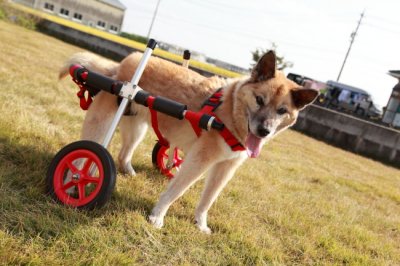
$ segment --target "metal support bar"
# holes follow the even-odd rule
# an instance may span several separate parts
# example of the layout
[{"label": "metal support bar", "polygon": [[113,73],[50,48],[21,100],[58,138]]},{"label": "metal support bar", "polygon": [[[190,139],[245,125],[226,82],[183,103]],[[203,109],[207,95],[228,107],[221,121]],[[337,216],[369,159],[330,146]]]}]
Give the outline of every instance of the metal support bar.
[{"label": "metal support bar", "polygon": [[133,101],[137,93],[143,89],[138,86],[132,85],[133,84],[129,82],[125,82],[122,87],[118,95],[123,98],[127,98],[128,100]]},{"label": "metal support bar", "polygon": [[186,68],[189,68],[189,62],[191,55],[190,51],[189,50],[185,50],[184,52],[182,66]]},{"label": "metal support bar", "polygon": [[[134,89],[135,90],[141,77],[154,49],[156,44],[155,40],[151,39],[148,43],[146,50],[144,52],[140,62],[130,82]],[[112,122],[110,127],[108,131],[107,132],[102,144],[103,147],[107,148],[110,143],[112,138],[121,119],[127,106],[129,101],[127,98],[123,98],[123,99]]]}]

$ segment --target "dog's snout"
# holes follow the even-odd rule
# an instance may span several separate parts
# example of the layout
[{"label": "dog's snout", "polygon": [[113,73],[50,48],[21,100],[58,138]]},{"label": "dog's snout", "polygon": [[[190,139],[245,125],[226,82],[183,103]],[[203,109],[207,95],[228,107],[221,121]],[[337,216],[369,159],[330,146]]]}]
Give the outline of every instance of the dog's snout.
[{"label": "dog's snout", "polygon": [[265,137],[271,132],[263,125],[259,125],[257,129],[258,133],[259,136],[261,137]]}]

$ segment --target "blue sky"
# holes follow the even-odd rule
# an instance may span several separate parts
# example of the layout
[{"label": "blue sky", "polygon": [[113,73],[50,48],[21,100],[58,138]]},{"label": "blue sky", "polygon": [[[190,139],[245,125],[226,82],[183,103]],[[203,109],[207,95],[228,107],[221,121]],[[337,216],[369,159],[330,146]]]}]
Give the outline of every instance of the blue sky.
[{"label": "blue sky", "polygon": [[[294,67],[284,71],[305,75],[321,81],[336,80],[350,41],[350,35],[355,29],[361,13],[365,10],[365,15],[339,82],[341,82],[364,89],[371,93],[376,103],[384,107],[397,80],[387,75],[388,70],[400,69],[400,17],[397,13],[400,9],[400,0],[337,0],[333,1],[323,0],[208,0],[161,0],[157,17],[151,33],[152,38],[175,44],[243,67],[248,67],[251,63],[251,52],[257,48],[270,48],[273,41],[278,45],[277,53],[294,63]],[[157,0],[120,0],[127,8],[122,30],[146,36],[147,35]]]}]

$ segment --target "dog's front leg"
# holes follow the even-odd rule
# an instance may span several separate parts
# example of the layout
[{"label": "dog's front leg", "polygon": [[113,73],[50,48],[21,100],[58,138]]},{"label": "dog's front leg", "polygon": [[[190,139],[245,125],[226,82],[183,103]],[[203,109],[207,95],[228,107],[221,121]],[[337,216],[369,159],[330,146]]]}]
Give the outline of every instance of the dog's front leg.
[{"label": "dog's front leg", "polygon": [[161,196],[157,204],[153,209],[149,218],[150,222],[157,228],[162,228],[164,217],[168,209],[173,202],[183,195],[185,191],[199,179],[203,173],[207,171],[216,161],[221,154],[205,147],[203,141],[199,139],[193,146],[192,148],[186,156],[181,168],[181,169],[169,184],[167,189]]},{"label": "dog's front leg", "polygon": [[196,209],[195,213],[195,217],[196,223],[199,229],[203,232],[209,234],[211,233],[211,229],[207,226],[207,215],[208,211],[222,190],[233,176],[235,172],[239,165],[244,161],[246,157],[242,155],[242,157],[221,162],[213,166],[206,180],[205,188],[204,189],[199,203]]}]

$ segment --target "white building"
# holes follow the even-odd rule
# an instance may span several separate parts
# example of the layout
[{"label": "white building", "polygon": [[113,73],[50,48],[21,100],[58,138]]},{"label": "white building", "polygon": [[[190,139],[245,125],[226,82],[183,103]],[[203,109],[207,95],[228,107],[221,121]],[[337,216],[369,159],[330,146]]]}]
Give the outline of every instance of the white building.
[{"label": "white building", "polygon": [[87,0],[83,1],[77,0],[13,0],[14,2],[26,5],[33,8],[66,18],[79,23],[114,33],[120,32],[122,25],[126,8],[119,0]]}]

